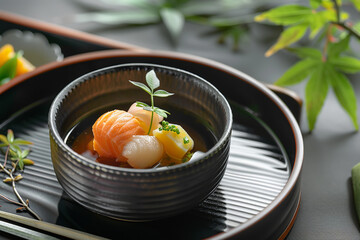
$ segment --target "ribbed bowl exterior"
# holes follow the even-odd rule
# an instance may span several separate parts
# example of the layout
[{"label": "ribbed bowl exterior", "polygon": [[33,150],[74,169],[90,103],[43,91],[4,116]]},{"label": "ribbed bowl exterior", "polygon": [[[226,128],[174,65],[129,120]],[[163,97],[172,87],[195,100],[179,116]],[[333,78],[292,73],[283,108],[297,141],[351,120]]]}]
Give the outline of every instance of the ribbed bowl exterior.
[{"label": "ribbed bowl exterior", "polygon": [[[67,194],[76,201],[90,210],[111,217],[133,221],[144,221],[158,219],[171,216],[193,208],[213,192],[224,175],[229,155],[232,115],[230,107],[223,95],[209,83],[193,74],[177,69],[149,64],[125,64],[102,69],[88,74],[76,80],[63,89],[55,99],[50,109],[49,118],[50,139],[52,159],[55,172],[59,182]],[[147,96],[142,96],[140,91],[130,84],[127,80],[143,81],[147,72],[153,68],[161,81],[161,88],[176,94],[162,101],[180,108],[186,109],[207,122],[217,141],[211,149],[199,158],[183,164],[167,167],[147,169],[131,169],[108,166],[97,163],[83,157],[73,151],[64,143],[64,138],[71,127],[92,112],[105,107],[122,103],[133,102]]]}]

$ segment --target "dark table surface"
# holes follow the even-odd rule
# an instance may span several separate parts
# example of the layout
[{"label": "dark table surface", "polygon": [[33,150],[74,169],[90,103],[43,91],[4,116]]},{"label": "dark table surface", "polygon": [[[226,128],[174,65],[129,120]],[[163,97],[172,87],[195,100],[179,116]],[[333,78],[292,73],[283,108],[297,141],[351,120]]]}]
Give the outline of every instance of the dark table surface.
[{"label": "dark table surface", "polygon": [[[330,91],[323,108],[318,118],[315,130],[310,135],[307,124],[305,109],[303,109],[300,125],[303,133],[305,149],[305,156],[301,181],[302,197],[299,211],[294,225],[287,239],[360,239],[359,226],[353,205],[351,179],[351,168],[360,161],[360,133],[355,131],[349,118],[338,103],[332,91]],[[251,23],[250,32],[241,41],[239,52],[232,52],[230,44],[220,45],[216,43],[217,35],[208,34],[211,29],[207,27],[191,23],[187,23],[176,48],[169,40],[162,24],[137,27],[121,28],[109,27],[98,24],[82,24],[76,23],[71,20],[73,16],[86,10],[82,5],[69,0],[0,0],[0,9],[12,13],[86,32],[119,41],[129,43],[149,49],[175,51],[200,56],[226,64],[244,72],[261,82],[271,84],[285,72],[296,60],[293,56],[284,52],[280,52],[269,58],[264,57],[265,51],[273,44],[276,39],[279,29]],[[290,88],[304,100],[304,83]],[[356,93],[360,96],[360,87],[359,76],[354,76],[352,83]],[[88,2],[98,7],[100,1],[84,0],[77,2]],[[360,105],[359,97],[356,104]]]}]

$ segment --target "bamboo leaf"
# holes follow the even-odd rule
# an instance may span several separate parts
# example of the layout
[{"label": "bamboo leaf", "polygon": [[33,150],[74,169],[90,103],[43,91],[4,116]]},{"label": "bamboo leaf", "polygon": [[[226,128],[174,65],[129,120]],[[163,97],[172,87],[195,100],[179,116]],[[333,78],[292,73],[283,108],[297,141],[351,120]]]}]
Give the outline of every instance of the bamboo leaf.
[{"label": "bamboo leaf", "polygon": [[160,81],[157,77],[154,70],[149,71],[146,75],[146,81],[151,90],[151,92],[154,92],[152,91],[160,86]]},{"label": "bamboo leaf", "polygon": [[307,26],[306,24],[299,24],[301,25],[296,25],[288,28],[283,31],[280,36],[276,43],[265,53],[265,56],[268,57],[272,55],[281,49],[282,49],[288,46],[302,38],[306,32]]},{"label": "bamboo leaf", "polygon": [[319,64],[322,64],[320,62],[312,59],[306,59],[298,62],[284,73],[282,77],[281,77],[273,84],[281,86],[286,86],[293,85],[299,83],[309,76]]},{"label": "bamboo leaf", "polygon": [[177,40],[181,33],[185,22],[184,15],[179,11],[173,8],[163,8],[160,10],[160,14],[163,22],[171,36],[173,40]]},{"label": "bamboo leaf", "polygon": [[328,92],[329,86],[327,79],[325,77],[325,64],[322,64],[313,71],[311,76],[306,86],[305,93],[306,109],[308,122],[309,126],[309,130],[312,131],[314,128],[318,115],[322,108]]},{"label": "bamboo leaf", "polygon": [[345,56],[340,56],[342,57],[333,58],[329,59],[329,62],[336,68],[346,73],[351,73],[351,74],[355,73],[360,72],[360,60],[353,57]]},{"label": "bamboo leaf", "polygon": [[331,67],[327,68],[328,73],[327,75],[330,82],[337,98],[339,102],[343,108],[348,114],[352,120],[355,128],[358,130],[357,113],[356,114],[357,109],[355,92],[354,92],[353,88],[348,79],[345,75],[335,70]]},{"label": "bamboo leaf", "polygon": [[266,20],[267,20],[276,24],[285,26],[300,23],[306,20],[312,13],[312,9],[308,7],[297,5],[285,5],[283,6],[277,7],[263,13],[255,17],[255,21],[260,22]]}]

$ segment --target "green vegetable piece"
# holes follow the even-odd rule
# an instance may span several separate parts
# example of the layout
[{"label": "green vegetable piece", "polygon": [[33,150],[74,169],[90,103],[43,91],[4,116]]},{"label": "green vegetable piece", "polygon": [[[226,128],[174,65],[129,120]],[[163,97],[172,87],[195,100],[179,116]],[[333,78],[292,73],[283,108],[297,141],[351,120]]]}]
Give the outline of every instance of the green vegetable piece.
[{"label": "green vegetable piece", "polygon": [[0,67],[0,85],[4,84],[11,80],[11,79],[15,77],[17,65],[17,60],[22,54],[21,52],[17,52],[14,56],[4,63],[3,66]]},{"label": "green vegetable piece", "polygon": [[353,189],[354,203],[357,214],[359,220],[360,222],[360,163],[358,163],[352,168],[351,172]]}]

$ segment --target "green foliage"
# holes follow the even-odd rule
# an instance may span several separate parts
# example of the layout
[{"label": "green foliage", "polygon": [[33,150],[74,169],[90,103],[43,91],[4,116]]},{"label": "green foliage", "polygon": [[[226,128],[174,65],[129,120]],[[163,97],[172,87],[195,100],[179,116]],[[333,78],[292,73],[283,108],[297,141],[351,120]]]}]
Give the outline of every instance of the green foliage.
[{"label": "green foliage", "polygon": [[[285,86],[296,84],[308,79],[305,90],[305,101],[309,128],[311,132],[315,127],[317,118],[325,102],[329,89],[333,90],[339,103],[351,119],[356,130],[359,128],[357,117],[356,95],[348,78],[347,74],[354,74],[360,72],[360,60],[354,57],[349,55],[350,43],[351,38],[354,37],[359,40],[360,24],[353,24],[349,22],[349,14],[341,10],[341,1],[317,0],[309,0],[309,7],[305,6],[291,5],[280,6],[260,14],[255,17],[255,21],[267,21],[274,24],[283,26],[284,29],[276,42],[265,54],[268,57],[280,50],[285,49],[295,54],[300,60],[285,72],[275,83],[276,85]],[[306,36],[311,40],[318,36],[321,44],[316,47],[288,47]],[[354,0],[353,3],[358,8],[359,0]]]}]

